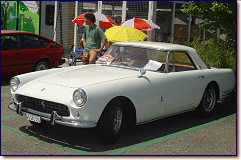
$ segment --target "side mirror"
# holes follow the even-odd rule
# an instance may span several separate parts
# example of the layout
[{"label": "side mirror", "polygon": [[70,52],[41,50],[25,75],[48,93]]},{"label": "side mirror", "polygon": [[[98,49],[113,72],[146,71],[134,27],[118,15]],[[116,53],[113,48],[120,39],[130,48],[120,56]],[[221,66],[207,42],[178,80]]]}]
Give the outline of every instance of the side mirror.
[{"label": "side mirror", "polygon": [[142,77],[146,72],[146,69],[144,67],[139,70]]}]

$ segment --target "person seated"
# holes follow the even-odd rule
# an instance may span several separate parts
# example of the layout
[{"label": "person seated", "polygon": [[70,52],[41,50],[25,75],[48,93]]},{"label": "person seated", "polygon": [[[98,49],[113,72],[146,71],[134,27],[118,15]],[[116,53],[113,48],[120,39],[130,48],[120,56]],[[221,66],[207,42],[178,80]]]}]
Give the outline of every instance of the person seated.
[{"label": "person seated", "polygon": [[135,51],[134,55],[135,53],[135,59],[131,61],[128,65],[131,66],[138,68],[143,68],[147,70],[156,71],[160,68],[161,68],[162,64],[162,63],[156,61],[150,60],[148,58],[146,53],[146,49],[139,48],[135,48],[134,53]]}]

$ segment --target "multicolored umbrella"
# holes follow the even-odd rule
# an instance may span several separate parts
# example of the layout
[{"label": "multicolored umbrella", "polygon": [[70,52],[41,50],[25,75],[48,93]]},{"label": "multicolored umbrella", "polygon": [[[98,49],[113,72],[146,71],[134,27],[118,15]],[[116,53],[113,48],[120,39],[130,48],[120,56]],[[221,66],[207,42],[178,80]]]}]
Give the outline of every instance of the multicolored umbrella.
[{"label": "multicolored umbrella", "polygon": [[147,38],[147,35],[141,31],[136,29],[132,27],[122,26],[115,26],[106,30],[105,33],[106,36],[108,41],[113,42],[130,41],[142,41]]},{"label": "multicolored umbrella", "polygon": [[135,18],[125,21],[119,25],[122,26],[126,26],[133,27],[140,30],[147,30],[156,29],[160,29],[160,27],[154,23],[148,20],[144,19],[136,18]]},{"label": "multicolored umbrella", "polygon": [[[90,12],[86,12],[88,13],[92,13],[94,14],[96,19],[96,23],[95,24],[99,26],[101,28],[110,28],[114,26],[117,26],[117,23],[109,17],[103,14],[95,12],[96,13]],[[82,14],[74,19],[72,22],[82,25],[86,26],[84,25],[86,25],[84,21],[85,17],[84,17],[86,13]]]}]

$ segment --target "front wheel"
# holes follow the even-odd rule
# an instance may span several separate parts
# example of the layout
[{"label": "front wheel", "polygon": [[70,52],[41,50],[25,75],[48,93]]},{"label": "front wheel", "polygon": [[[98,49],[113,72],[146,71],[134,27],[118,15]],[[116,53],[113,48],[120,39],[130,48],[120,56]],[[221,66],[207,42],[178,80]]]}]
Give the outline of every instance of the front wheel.
[{"label": "front wheel", "polygon": [[204,116],[209,116],[214,111],[217,101],[218,94],[216,85],[211,84],[209,85],[208,85],[205,91],[201,101],[197,109],[196,110],[199,115]]},{"label": "front wheel", "polygon": [[116,142],[119,136],[120,130],[121,130],[123,114],[123,110],[120,101],[112,101],[107,107],[102,115],[98,124],[98,126],[102,140],[108,143],[112,143]]}]

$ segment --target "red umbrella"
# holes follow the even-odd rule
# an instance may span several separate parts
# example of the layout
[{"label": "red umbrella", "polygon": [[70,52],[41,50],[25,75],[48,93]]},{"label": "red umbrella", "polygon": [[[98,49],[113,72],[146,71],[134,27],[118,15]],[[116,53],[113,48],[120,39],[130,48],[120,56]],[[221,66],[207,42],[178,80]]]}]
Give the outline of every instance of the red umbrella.
[{"label": "red umbrella", "polygon": [[[109,17],[100,13],[94,12],[96,13],[90,12],[94,14],[96,19],[96,23],[95,24],[100,26],[100,28],[110,28],[117,25],[117,23]],[[85,13],[83,14],[82,14],[73,20],[73,22],[81,25],[86,25],[84,21],[84,17],[86,13]]]},{"label": "red umbrella", "polygon": [[125,21],[119,25],[122,26],[126,26],[133,27],[140,30],[147,30],[156,29],[160,29],[160,27],[154,23],[148,20],[144,19],[136,18],[135,18]]}]

